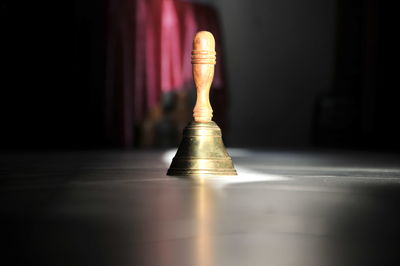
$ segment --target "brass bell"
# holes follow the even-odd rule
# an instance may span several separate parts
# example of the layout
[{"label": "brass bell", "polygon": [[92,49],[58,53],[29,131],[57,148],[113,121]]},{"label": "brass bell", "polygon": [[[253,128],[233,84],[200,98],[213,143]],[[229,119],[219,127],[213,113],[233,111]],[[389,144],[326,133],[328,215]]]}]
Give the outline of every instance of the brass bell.
[{"label": "brass bell", "polygon": [[209,97],[209,93],[214,74],[214,66],[216,62],[215,41],[213,36],[210,32],[202,31],[197,33],[194,39],[192,55],[193,75],[197,93],[197,98],[193,113],[194,120],[183,130],[183,137],[176,154],[166,175],[177,176],[192,176],[215,175],[224,176],[237,175],[231,158],[227,152],[223,143],[221,130],[216,123],[211,120],[213,111],[210,104]]}]

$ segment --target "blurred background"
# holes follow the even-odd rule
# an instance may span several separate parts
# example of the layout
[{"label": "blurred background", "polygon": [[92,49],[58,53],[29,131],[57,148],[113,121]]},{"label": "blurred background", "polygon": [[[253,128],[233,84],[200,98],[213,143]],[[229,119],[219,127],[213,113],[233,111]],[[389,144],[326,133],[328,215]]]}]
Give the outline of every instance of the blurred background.
[{"label": "blurred background", "polygon": [[384,14],[387,7],[379,0],[303,0],[204,0],[200,1],[166,0],[5,1],[1,5],[1,129],[0,147],[4,149],[91,148],[156,148],[175,147],[179,144],[181,131],[191,118],[195,97],[191,76],[190,56],[192,39],[197,30],[207,30],[213,33],[217,41],[218,64],[211,94],[215,120],[222,129],[226,146],[233,147],[275,148],[338,148],[400,151],[400,131],[396,125],[400,111],[393,85],[388,85],[385,75],[386,43]]}]

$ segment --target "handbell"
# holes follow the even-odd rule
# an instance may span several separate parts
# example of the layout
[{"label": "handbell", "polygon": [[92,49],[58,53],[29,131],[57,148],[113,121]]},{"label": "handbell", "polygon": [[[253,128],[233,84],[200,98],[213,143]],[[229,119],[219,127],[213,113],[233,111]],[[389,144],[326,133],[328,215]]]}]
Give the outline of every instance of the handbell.
[{"label": "handbell", "polygon": [[197,96],[196,104],[193,111],[193,115],[194,121],[190,122],[183,131],[183,137],[176,154],[166,175],[177,176],[211,176],[215,175],[220,176],[224,176],[237,175],[231,158],[227,152],[223,143],[221,130],[216,123],[212,121],[212,110],[209,99],[209,93],[214,74],[214,66],[216,62],[215,41],[213,36],[210,32],[202,31],[196,34],[193,43],[192,60],[194,81],[196,86]]}]

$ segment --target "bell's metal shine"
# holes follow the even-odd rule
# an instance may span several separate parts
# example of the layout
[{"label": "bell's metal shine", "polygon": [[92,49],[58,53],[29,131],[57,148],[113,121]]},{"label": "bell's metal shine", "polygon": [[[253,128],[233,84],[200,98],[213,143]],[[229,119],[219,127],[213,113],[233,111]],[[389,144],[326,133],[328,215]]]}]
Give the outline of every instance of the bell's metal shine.
[{"label": "bell's metal shine", "polygon": [[223,143],[221,131],[215,122],[200,123],[192,121],[184,130],[181,143],[169,169],[166,175],[177,176],[194,176],[205,175],[210,176],[214,175],[223,176],[235,175],[237,174],[231,158],[228,154]]}]

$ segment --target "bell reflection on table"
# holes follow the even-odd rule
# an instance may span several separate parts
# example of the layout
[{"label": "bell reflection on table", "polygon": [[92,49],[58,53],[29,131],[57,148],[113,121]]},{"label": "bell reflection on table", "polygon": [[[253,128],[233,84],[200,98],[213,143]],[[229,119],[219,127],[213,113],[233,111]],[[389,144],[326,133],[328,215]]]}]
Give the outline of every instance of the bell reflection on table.
[{"label": "bell reflection on table", "polygon": [[214,247],[212,235],[214,229],[213,196],[212,192],[203,178],[199,177],[199,184],[196,190],[195,196],[196,218],[196,228],[197,232],[196,245],[195,244],[196,249],[195,253],[197,259],[195,265],[200,266],[206,265],[211,266],[215,266],[215,254],[213,253]]}]

